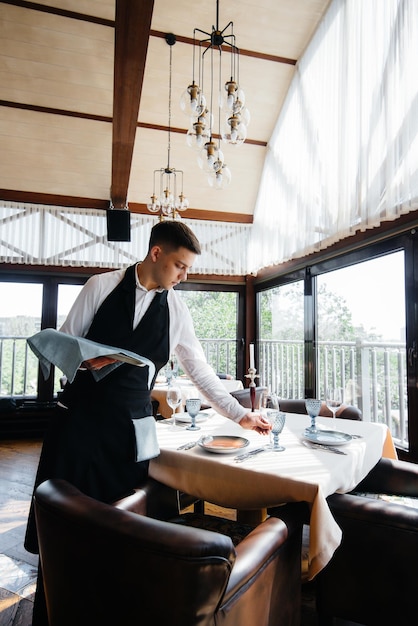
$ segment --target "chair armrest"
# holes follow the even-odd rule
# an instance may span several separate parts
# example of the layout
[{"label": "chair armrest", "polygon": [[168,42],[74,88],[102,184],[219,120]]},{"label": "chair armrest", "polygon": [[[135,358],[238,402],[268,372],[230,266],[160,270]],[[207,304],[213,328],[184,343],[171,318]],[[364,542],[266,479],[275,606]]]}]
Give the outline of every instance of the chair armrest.
[{"label": "chair armrest", "polygon": [[217,625],[230,624],[258,623],[295,626],[300,624],[301,585],[301,526],[298,524],[287,527],[284,521],[278,518],[270,517],[258,526],[235,547],[236,559],[218,613]]},{"label": "chair armrest", "polygon": [[227,587],[225,600],[229,594],[236,593],[237,588],[244,585],[258,573],[265,563],[269,561],[277,552],[286,540],[288,536],[288,530],[285,523],[278,518],[269,518],[260,524],[235,547],[237,557]]},{"label": "chair armrest", "polygon": [[167,520],[178,514],[178,495],[177,491],[149,477],[144,484],[135,489],[133,493],[113,503],[114,507],[132,512],[142,515],[161,520]]},{"label": "chair armrest", "polygon": [[338,523],[344,520],[348,523],[352,524],[354,523],[363,524],[366,529],[369,536],[373,536],[373,527],[387,528],[389,534],[389,528],[415,532],[418,539],[418,509],[387,501],[349,494],[334,494],[326,498],[332,512]]},{"label": "chair armrest", "polygon": [[355,491],[407,496],[412,497],[418,497],[418,465],[409,462],[397,460],[382,458],[362,481],[356,486]]}]

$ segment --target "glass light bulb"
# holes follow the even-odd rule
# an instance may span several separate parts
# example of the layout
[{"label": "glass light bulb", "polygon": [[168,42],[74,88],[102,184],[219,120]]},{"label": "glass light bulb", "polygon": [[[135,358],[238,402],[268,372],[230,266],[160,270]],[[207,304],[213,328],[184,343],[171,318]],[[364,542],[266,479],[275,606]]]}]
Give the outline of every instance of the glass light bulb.
[{"label": "glass light bulb", "polygon": [[248,128],[248,126],[251,120],[251,117],[250,112],[247,107],[243,107],[240,112],[241,120]]},{"label": "glass light bulb", "polygon": [[238,145],[242,144],[245,140],[247,136],[247,129],[245,124],[240,121],[240,115],[234,115],[229,117],[227,121],[226,126],[222,134],[222,139],[226,142],[232,145]]},{"label": "glass light bulb", "polygon": [[209,139],[209,134],[204,125],[202,125],[199,121],[192,124],[188,131],[186,135],[186,144],[191,148],[199,151],[203,146]]},{"label": "glass light bulb", "polygon": [[218,190],[221,190],[225,188],[230,184],[232,176],[230,171],[226,164],[223,164],[221,168],[217,171],[214,171],[208,175],[208,182],[211,187]]},{"label": "glass light bulb", "polygon": [[213,171],[214,165],[217,161],[223,163],[224,157],[222,152],[219,148],[213,141],[208,141],[210,142],[205,143],[198,156],[198,163],[200,168],[207,172]]},{"label": "glass light bulb", "polygon": [[159,201],[154,194],[152,197],[151,195],[151,201],[147,204],[147,208],[150,212],[155,213],[159,212],[161,206]]},{"label": "glass light bulb", "polygon": [[193,82],[187,88],[183,93],[180,99],[180,107],[183,112],[188,116],[193,115],[194,117],[199,114],[198,107],[200,106],[201,98],[204,97],[198,85]]}]

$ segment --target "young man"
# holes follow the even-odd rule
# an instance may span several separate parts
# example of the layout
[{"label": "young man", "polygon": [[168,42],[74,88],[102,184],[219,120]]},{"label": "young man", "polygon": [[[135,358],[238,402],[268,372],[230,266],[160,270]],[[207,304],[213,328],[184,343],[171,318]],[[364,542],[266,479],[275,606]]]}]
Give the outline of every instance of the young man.
[{"label": "young man", "polygon": [[[201,252],[199,243],[192,231],[180,221],[159,222],[152,228],[147,255],[143,261],[126,269],[96,275],[89,279],[81,291],[61,329],[62,332],[133,351],[151,360],[157,373],[168,360],[171,353],[175,353],[184,371],[210,401],[217,411],[235,421],[245,428],[268,434],[270,427],[259,415],[244,408],[228,393],[207,361],[195,334],[191,317],[187,307],[172,288],[187,278],[196,256]],[[152,415],[150,393],[156,376],[148,388],[148,368],[122,364],[97,383],[89,370],[99,369],[111,361],[105,357],[85,362],[72,383],[66,385],[44,441],[35,487],[48,478],[64,478],[88,495],[104,502],[111,502],[126,495],[147,476],[149,460],[136,462],[136,439],[132,420]],[[25,542],[26,549],[35,554],[38,550],[33,512],[31,508]],[[35,603],[33,626],[47,625],[45,610],[42,617],[40,590]]]}]

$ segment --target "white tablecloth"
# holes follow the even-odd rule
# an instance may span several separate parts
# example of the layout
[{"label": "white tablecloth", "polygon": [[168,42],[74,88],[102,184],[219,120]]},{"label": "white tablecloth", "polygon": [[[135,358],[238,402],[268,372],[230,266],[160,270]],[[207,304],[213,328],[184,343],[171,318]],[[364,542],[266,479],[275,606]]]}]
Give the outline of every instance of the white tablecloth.
[{"label": "white tablecloth", "polygon": [[327,504],[326,497],[335,492],[348,492],[362,480],[382,456],[386,440],[391,438],[386,425],[338,419],[334,423],[328,418],[317,418],[318,425],[330,429],[334,426],[338,430],[363,436],[340,448],[348,455],[340,455],[325,451],[308,449],[301,444],[304,428],[310,424],[309,416],[289,414],[280,441],[287,449],[283,452],[267,451],[239,463],[234,462],[234,455],[210,453],[198,446],[186,451],[177,450],[178,446],[206,434],[220,434],[237,435],[247,438],[250,442],[245,451],[267,443],[265,436],[244,429],[226,418],[215,414],[205,422],[200,423],[201,430],[193,433],[182,427],[173,428],[169,422],[158,422],[157,427],[160,455],[150,462],[150,476],[170,486],[218,505],[241,510],[263,509],[291,501],[307,501],[311,509],[310,526],[309,575],[311,579],[327,564],[341,540],[341,531],[334,519]]},{"label": "white tablecloth", "polygon": [[[180,386],[182,393],[182,406],[178,407],[177,412],[183,411],[186,400],[193,393],[196,397],[200,397],[203,403],[208,404],[207,398],[197,390],[193,383],[188,378],[178,377],[172,383]],[[172,410],[166,402],[166,394],[168,387],[167,383],[156,383],[151,392],[151,397],[159,402],[159,412],[163,417],[168,418],[172,415]],[[230,380],[226,379],[221,379],[221,382],[225,387],[228,392],[238,390],[243,388],[242,382],[234,379]]]}]

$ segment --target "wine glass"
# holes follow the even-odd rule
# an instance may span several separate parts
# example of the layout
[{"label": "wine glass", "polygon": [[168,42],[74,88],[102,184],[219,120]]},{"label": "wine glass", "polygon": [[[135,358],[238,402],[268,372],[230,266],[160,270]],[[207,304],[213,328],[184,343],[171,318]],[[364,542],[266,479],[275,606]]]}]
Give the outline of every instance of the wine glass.
[{"label": "wine glass", "polygon": [[273,441],[271,445],[269,446],[271,450],[276,451],[284,451],[285,447],[279,444],[279,437],[284,427],[286,418],[286,413],[279,410],[267,410],[267,420],[271,423],[272,427],[271,432]]},{"label": "wine glass", "polygon": [[201,428],[196,425],[196,417],[200,410],[201,406],[201,402],[200,398],[186,398],[186,409],[191,418],[191,425],[187,426],[187,430],[198,430]]},{"label": "wine glass", "polygon": [[326,397],[325,401],[326,405],[331,411],[333,415],[333,420],[335,420],[337,409],[342,405],[343,401],[343,389],[340,387],[330,387],[332,388],[327,388],[326,393]]},{"label": "wine glass", "polygon": [[172,377],[175,378],[177,377],[178,373],[179,366],[177,358],[175,354],[172,354],[170,357],[169,364],[171,368],[172,373]]},{"label": "wine glass", "polygon": [[166,378],[167,385],[170,387],[173,376],[173,372],[171,367],[171,363],[169,362],[166,363],[164,370]]},{"label": "wine glass", "polygon": [[321,404],[322,404],[321,400],[309,398],[305,400],[305,404],[307,412],[311,419],[311,425],[305,429],[305,432],[310,433],[316,432],[318,430],[316,426],[316,418],[319,414],[321,408]]},{"label": "wine glass", "polygon": [[258,409],[261,415],[264,417],[266,416],[266,411],[271,405],[270,398],[270,394],[268,390],[267,389],[265,390],[261,390],[259,397],[259,404]]},{"label": "wine glass", "polygon": [[171,408],[173,412],[172,414],[173,428],[177,427],[176,426],[176,421],[175,417],[176,413],[176,409],[180,404],[182,400],[182,395],[181,390],[177,385],[172,385],[167,389],[166,396],[167,403]]}]

